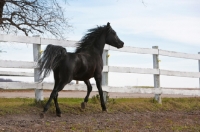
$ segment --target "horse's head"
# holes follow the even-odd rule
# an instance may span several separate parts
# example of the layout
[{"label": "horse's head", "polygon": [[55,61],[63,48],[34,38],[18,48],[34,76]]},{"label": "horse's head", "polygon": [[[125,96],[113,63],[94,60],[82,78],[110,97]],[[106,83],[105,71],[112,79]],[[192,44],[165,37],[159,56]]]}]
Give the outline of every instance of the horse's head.
[{"label": "horse's head", "polygon": [[110,23],[108,22],[106,27],[107,29],[106,44],[108,44],[117,48],[122,48],[124,44],[124,42],[120,40],[116,33],[112,28],[110,25]]}]

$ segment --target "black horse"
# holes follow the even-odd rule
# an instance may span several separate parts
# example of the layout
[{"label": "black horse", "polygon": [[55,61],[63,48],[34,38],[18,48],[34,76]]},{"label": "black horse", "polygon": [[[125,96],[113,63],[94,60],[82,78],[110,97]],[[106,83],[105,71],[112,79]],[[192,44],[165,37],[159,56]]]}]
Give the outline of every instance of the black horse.
[{"label": "black horse", "polygon": [[119,39],[115,31],[111,28],[110,23],[106,23],[108,24],[104,26],[98,26],[95,28],[89,29],[87,34],[78,42],[78,46],[75,53],[68,53],[65,48],[60,46],[48,45],[43,53],[43,54],[38,63],[40,70],[41,81],[49,74],[51,70],[53,70],[55,83],[54,87],[49,99],[44,108],[43,112],[39,115],[43,118],[45,113],[48,109],[53,98],[55,103],[56,111],[56,115],[61,117],[61,112],[57,100],[58,96],[58,92],[62,90],[64,86],[74,80],[84,81],[87,86],[87,94],[84,100],[85,101],[81,104],[83,108],[88,101],[88,98],[92,89],[89,79],[94,77],[99,92],[102,110],[102,111],[106,111],[106,107],[103,98],[103,93],[101,84],[102,80],[102,71],[103,67],[102,54],[104,49],[105,43],[118,48],[123,48],[124,42]]}]

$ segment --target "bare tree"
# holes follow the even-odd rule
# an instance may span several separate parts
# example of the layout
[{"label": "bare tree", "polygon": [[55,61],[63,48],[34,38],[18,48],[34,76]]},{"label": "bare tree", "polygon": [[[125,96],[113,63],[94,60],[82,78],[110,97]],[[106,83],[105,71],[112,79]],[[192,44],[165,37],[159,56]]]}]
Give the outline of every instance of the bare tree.
[{"label": "bare tree", "polygon": [[59,4],[57,0],[0,0],[0,28],[3,32],[8,33],[17,33],[22,32],[26,35],[33,34],[51,34],[55,36],[57,38],[66,38],[62,35],[71,28],[71,25],[68,23],[70,19],[65,18],[63,13],[63,9]]}]

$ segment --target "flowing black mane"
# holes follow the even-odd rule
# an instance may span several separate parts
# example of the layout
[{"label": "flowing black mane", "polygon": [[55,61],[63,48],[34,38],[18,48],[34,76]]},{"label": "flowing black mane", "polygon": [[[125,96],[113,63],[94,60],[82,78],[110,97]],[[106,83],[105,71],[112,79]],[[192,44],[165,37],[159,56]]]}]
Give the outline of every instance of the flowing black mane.
[{"label": "flowing black mane", "polygon": [[84,36],[82,38],[77,44],[78,46],[75,52],[76,53],[78,53],[85,50],[91,50],[93,48],[94,44],[94,43],[99,36],[106,30],[107,30],[107,32],[113,31],[111,27],[109,25],[109,29],[106,25],[104,26],[98,26],[95,28],[90,29],[86,32],[89,32]]}]

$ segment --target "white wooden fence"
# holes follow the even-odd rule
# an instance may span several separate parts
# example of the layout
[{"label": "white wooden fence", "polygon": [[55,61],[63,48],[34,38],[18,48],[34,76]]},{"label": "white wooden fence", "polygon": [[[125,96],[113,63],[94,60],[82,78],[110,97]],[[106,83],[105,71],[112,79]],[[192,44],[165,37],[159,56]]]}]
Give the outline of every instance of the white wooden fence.
[{"label": "white wooden fence", "polygon": [[[200,89],[180,89],[164,88],[160,88],[160,75],[175,76],[184,77],[199,78],[200,82],[200,54],[190,54],[171,51],[161,50],[157,46],[153,46],[152,49],[148,48],[125,47],[121,49],[118,49],[108,45],[106,45],[104,49],[103,58],[104,64],[102,85],[103,83],[103,90],[109,92],[115,92],[138,93],[154,93],[157,101],[161,102],[160,94],[178,94],[187,95],[200,96]],[[0,71],[0,76],[15,76],[34,77],[35,83],[13,82],[0,82],[0,88],[7,89],[14,89],[18,88],[25,89],[35,89],[35,95],[37,100],[43,100],[43,94],[42,89],[53,89],[53,83],[37,83],[38,79],[38,71],[35,60],[37,60],[40,55],[41,45],[45,45],[49,44],[60,45],[66,47],[76,47],[76,41],[49,39],[41,38],[38,36],[31,37],[23,36],[4,35],[0,34],[0,42],[13,42],[33,44],[33,52],[34,60],[33,62],[21,61],[4,60],[0,60],[0,68],[15,68],[34,69],[34,73],[4,71]],[[145,68],[127,67],[107,66],[108,62],[107,58],[109,49],[110,50],[124,52],[143,54],[149,54],[153,56],[153,68]],[[108,86],[108,72],[130,73],[149,74],[153,74],[154,78],[154,88],[144,88],[122,87],[112,87]],[[158,59],[159,55],[179,58],[192,59],[197,60],[199,64],[199,72],[189,72],[175,71],[163,70],[159,68],[159,64]],[[75,84],[77,85],[68,85],[63,89],[72,90],[82,90],[86,91],[87,89],[85,85]],[[97,89],[93,87],[93,91],[97,91]]]}]

